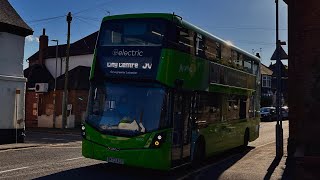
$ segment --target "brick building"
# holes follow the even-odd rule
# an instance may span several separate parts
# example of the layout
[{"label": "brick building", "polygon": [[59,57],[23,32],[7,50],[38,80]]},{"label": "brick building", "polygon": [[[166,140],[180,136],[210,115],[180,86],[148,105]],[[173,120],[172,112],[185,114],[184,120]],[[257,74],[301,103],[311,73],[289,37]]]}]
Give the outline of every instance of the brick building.
[{"label": "brick building", "polygon": [[320,142],[317,137],[320,137],[320,120],[319,116],[320,98],[320,50],[319,46],[320,32],[320,0],[314,0],[304,1],[298,0],[286,0],[288,7],[288,26],[289,68],[289,102],[290,112],[289,117],[290,121],[289,126],[288,155],[291,163],[294,167],[292,172],[297,179],[320,179],[320,174],[319,170],[320,164]]},{"label": "brick building", "polygon": [[[64,44],[58,46],[58,61],[56,58],[56,46],[48,46],[49,39],[44,30],[43,33],[40,37],[39,51],[28,58],[29,63],[29,67],[24,70],[24,76],[28,79],[26,97],[26,127],[53,127],[62,128],[62,102],[64,87],[64,81],[66,45]],[[70,45],[69,71],[68,88],[68,121],[67,126],[69,127],[79,126],[84,119],[84,115],[86,110],[86,106],[89,87],[89,81],[90,67],[92,63],[95,44],[98,32],[96,32],[75,42]],[[54,104],[53,106],[55,80],[56,78],[56,121],[53,123]],[[35,89],[36,85],[44,87],[44,91]]]}]

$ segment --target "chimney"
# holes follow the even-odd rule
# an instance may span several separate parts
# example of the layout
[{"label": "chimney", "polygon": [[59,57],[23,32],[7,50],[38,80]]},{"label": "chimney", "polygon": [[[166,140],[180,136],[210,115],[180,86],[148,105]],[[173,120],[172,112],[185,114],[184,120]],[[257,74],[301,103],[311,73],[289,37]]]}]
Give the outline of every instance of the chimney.
[{"label": "chimney", "polygon": [[256,57],[261,58],[261,57],[259,53],[256,53]]},{"label": "chimney", "polygon": [[48,36],[45,35],[45,29],[43,29],[43,34],[40,36],[39,41],[39,58],[38,63],[42,65],[44,64],[45,52],[48,47]]}]

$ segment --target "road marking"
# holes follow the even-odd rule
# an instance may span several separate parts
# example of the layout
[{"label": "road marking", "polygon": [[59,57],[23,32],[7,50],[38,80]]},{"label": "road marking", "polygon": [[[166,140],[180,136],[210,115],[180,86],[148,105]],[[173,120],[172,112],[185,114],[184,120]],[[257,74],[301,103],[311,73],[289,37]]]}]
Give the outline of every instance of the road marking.
[{"label": "road marking", "polygon": [[[1,174],[14,171],[25,169],[31,168],[32,167],[33,168],[39,166],[37,165],[33,166],[29,166],[23,167],[12,169],[1,171],[0,170],[0,174]],[[63,162],[70,161],[85,158],[83,157],[75,157],[77,158],[73,158],[67,159],[61,162]],[[58,163],[57,161],[56,163]]]},{"label": "road marking", "polygon": [[64,161],[69,161],[85,158],[83,157],[79,157],[75,158],[67,159]]},{"label": "road marking", "polygon": [[64,139],[50,138],[42,138],[40,139],[47,140],[67,140],[69,139]]},{"label": "road marking", "polygon": [[31,149],[40,148],[46,148],[55,147],[60,146],[58,147],[64,148],[66,147],[60,147],[63,146],[76,145],[80,145],[80,146],[75,147],[73,148],[77,148],[81,147],[81,145],[81,141],[74,141],[76,142],[67,143],[51,144],[41,144],[28,147],[14,148],[10,149],[0,150],[0,153],[4,152],[13,151],[18,151]]},{"label": "road marking", "polygon": [[44,148],[49,148],[53,149],[53,148],[57,149],[61,148],[59,149],[76,149],[83,148],[81,146],[73,147],[59,146],[49,146],[45,147],[41,147]]},{"label": "road marking", "polygon": [[79,135],[78,133],[74,134],[68,133],[57,133],[43,132],[33,132],[27,131],[27,133],[32,134],[44,134],[48,135],[48,134],[52,135],[61,136],[70,136],[81,137],[82,136],[79,130]]},{"label": "road marking", "polygon": [[7,173],[5,172],[10,172],[18,170],[26,169],[30,167],[28,166],[24,167],[18,168],[2,171],[0,171],[0,174]]}]

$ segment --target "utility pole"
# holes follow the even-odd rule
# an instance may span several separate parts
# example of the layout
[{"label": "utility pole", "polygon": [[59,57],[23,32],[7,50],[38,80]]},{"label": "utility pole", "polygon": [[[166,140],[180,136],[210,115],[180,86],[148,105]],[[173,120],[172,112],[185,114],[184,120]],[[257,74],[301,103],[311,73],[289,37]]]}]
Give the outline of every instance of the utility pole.
[{"label": "utility pole", "polygon": [[[53,128],[55,128],[56,114],[56,93],[57,77],[57,67],[58,51],[58,40],[52,40],[50,41],[56,42],[56,55],[55,70],[55,82],[54,87],[53,102],[54,109],[53,112]],[[60,70],[61,72],[61,69]]]},{"label": "utility pole", "polygon": [[68,78],[69,60],[70,42],[70,28],[72,19],[71,12],[69,12],[66,19],[68,24],[67,44],[66,55],[65,75],[64,91],[63,98],[63,102],[62,119],[62,128],[66,128],[67,122],[67,114],[68,96]]},{"label": "utility pole", "polygon": [[281,100],[281,95],[282,91],[281,80],[282,75],[281,70],[281,53],[280,55],[281,46],[282,42],[279,39],[279,0],[275,0],[276,6],[276,63],[277,77],[276,85],[277,83],[276,100],[276,113],[277,117],[276,132],[276,156],[277,158],[281,158],[283,155],[283,138],[282,119]]}]

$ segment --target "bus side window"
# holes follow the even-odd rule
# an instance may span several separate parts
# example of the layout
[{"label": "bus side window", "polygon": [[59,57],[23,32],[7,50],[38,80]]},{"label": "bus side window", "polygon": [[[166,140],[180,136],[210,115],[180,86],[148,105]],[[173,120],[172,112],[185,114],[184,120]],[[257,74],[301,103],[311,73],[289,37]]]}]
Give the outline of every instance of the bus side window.
[{"label": "bus side window", "polygon": [[240,104],[239,99],[238,97],[234,95],[230,95],[228,98],[228,102],[227,105],[228,103],[227,119],[230,120],[235,120],[239,119],[240,115],[240,107],[239,109]]},{"label": "bus side window", "polygon": [[204,53],[205,57],[211,61],[219,60],[221,57],[220,45],[219,43],[212,40],[208,38],[204,38],[205,53],[204,51]]},{"label": "bus side window", "polygon": [[179,48],[180,50],[188,53],[193,55],[195,54],[194,41],[194,32],[185,28],[181,27],[179,27],[177,28],[178,32],[178,40]]},{"label": "bus side window", "polygon": [[247,115],[247,100],[245,96],[244,96],[240,98],[240,103],[239,118],[242,119],[246,119]]},{"label": "bus side window", "polygon": [[207,106],[208,106],[209,111],[209,115],[208,122],[211,123],[215,123],[220,122],[221,118],[221,94],[217,93],[209,93],[208,102]]},{"label": "bus side window", "polygon": [[251,73],[252,73],[252,61],[249,57],[245,56],[243,62],[243,67],[246,72]]},{"label": "bus side window", "polygon": [[231,55],[232,64],[238,69],[243,69],[242,66],[242,54],[236,51],[237,50],[232,50],[232,57]]},{"label": "bus side window", "polygon": [[205,50],[204,41],[204,37],[200,34],[196,34],[196,39],[195,43],[196,49],[196,55],[202,58],[205,58]]},{"label": "bus side window", "polygon": [[253,64],[253,74],[257,76],[258,76],[258,69],[259,65],[255,62]]},{"label": "bus side window", "polygon": [[223,44],[221,49],[222,57],[221,57],[222,59],[222,63],[225,64],[231,64],[231,50],[230,46],[229,46],[225,44]]},{"label": "bus side window", "polygon": [[249,114],[249,118],[253,118],[255,116],[254,109],[254,96],[251,96],[249,100],[249,108],[248,112]]}]

